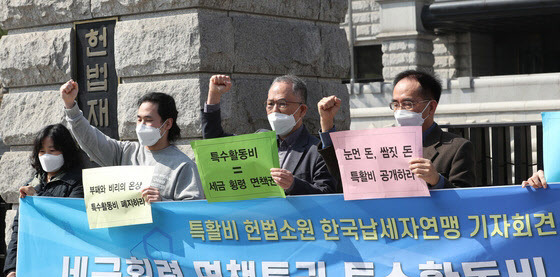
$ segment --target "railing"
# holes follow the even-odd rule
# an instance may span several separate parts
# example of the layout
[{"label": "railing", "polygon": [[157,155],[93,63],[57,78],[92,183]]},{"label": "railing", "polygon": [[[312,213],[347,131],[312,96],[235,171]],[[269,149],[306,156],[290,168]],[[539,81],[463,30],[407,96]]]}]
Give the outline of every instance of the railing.
[{"label": "railing", "polygon": [[[530,177],[533,173],[533,167],[536,165],[538,169],[543,169],[543,147],[542,122],[513,122],[511,123],[489,123],[454,125],[439,125],[449,132],[454,133],[470,140],[474,145],[475,151],[474,155],[476,163],[476,185],[481,186],[518,184]],[[533,162],[533,153],[536,149],[536,162]]]}]

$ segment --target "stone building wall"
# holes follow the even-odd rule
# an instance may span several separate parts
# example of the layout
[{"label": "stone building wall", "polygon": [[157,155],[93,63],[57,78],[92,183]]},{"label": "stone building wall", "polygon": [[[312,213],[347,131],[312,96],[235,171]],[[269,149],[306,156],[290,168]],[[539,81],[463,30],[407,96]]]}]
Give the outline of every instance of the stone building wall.
[{"label": "stone building wall", "polygon": [[[409,68],[409,65],[417,64],[416,68],[432,71],[443,80],[461,77],[472,76],[471,63],[471,47],[477,47],[477,44],[471,45],[471,38],[470,33],[459,33],[439,34],[431,39],[412,39],[388,42],[386,38],[378,37],[381,31],[380,15],[381,16],[379,0],[352,0],[353,26],[354,36],[352,40],[355,46],[374,45],[383,45],[384,63],[386,80],[390,81],[396,73]],[[341,25],[349,35],[349,15],[347,14],[345,20]],[[361,91],[370,85],[362,84],[357,91]]]},{"label": "stone building wall", "polygon": [[[375,0],[352,0],[352,10],[354,41],[356,45],[365,44],[369,44],[376,41],[376,37],[380,33],[379,27],[379,6]],[[347,14],[344,21],[341,25],[349,35],[349,14]]]},{"label": "stone building wall", "polygon": [[[24,2],[15,0],[0,0],[0,27],[10,33],[0,39],[0,80],[10,91],[4,95],[0,109],[0,135],[11,149],[0,159],[0,196],[9,203],[17,203],[17,189],[31,179],[32,171],[29,165],[30,147],[35,136],[42,127],[63,121],[62,105],[58,91],[59,86],[74,76],[75,53],[74,22],[95,19],[119,17],[115,29],[115,67],[120,80],[118,88],[118,133],[121,139],[136,139],[134,129],[137,98],[149,91],[162,91],[174,96],[180,112],[178,122],[182,130],[180,146],[190,154],[187,139],[197,139],[201,137],[199,112],[206,98],[209,77],[216,73],[231,74],[235,87],[222,99],[222,114],[224,127],[228,132],[245,133],[268,127],[264,105],[269,85],[274,77],[289,73],[301,76],[307,81],[310,90],[308,119],[304,120],[309,130],[314,133],[319,127],[316,103],[321,97],[334,94],[343,99],[343,108],[336,119],[336,125],[346,130],[350,125],[347,87],[339,82],[349,71],[349,54],[345,31],[338,26],[346,15],[347,0],[240,0],[181,1],[177,0],[129,1],[99,0],[32,0]],[[12,210],[6,218],[14,217]]]},{"label": "stone building wall", "polygon": [[[423,7],[434,2],[450,2],[454,0],[352,0],[354,25],[356,34],[352,41],[357,46],[382,44],[384,82],[356,83],[350,96],[350,105],[352,112],[352,120],[351,129],[361,129],[391,126],[394,122],[393,115],[388,106],[392,98],[392,80],[396,73],[408,69],[421,69],[434,72],[442,81],[443,90],[435,120],[441,123],[459,124],[532,121],[540,121],[540,111],[558,110],[559,73],[555,72],[548,73],[495,76],[495,42],[491,34],[472,31],[453,32],[449,31],[435,33],[431,30],[425,30],[419,16]],[[348,15],[340,28],[348,29]]]},{"label": "stone building wall", "polygon": [[434,73],[442,79],[451,79],[464,76],[470,76],[470,45],[466,43],[464,37],[468,37],[468,34],[464,35],[454,34],[450,34],[440,35],[435,38],[433,42],[434,66]]}]

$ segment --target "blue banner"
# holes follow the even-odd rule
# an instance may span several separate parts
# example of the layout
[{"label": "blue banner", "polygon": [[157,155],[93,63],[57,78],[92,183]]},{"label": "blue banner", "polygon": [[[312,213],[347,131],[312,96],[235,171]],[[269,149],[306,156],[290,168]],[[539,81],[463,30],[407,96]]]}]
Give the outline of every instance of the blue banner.
[{"label": "blue banner", "polygon": [[27,197],[21,201],[17,276],[24,276],[249,276],[312,276],[316,277],[365,276],[444,276],[448,277],[471,276],[557,276],[560,269],[559,239],[555,219],[560,209],[560,184],[552,184],[548,190],[523,189],[517,186],[432,191],[432,197],[344,201],[342,195],[302,196],[283,199],[262,199],[223,203],[208,203],[204,201],[166,202],[152,204],[154,222],[150,224],[89,230],[83,199]]}]

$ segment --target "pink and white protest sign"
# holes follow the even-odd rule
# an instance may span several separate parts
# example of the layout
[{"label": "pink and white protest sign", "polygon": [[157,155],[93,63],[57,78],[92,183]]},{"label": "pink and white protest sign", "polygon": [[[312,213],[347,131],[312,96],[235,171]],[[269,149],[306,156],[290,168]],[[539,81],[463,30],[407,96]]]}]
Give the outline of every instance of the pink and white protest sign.
[{"label": "pink and white protest sign", "polygon": [[420,126],[397,127],[334,132],[330,134],[335,150],[339,165],[343,187],[345,200],[425,196],[430,196],[426,183],[415,175],[409,168],[409,161],[414,158],[422,157],[422,131]]}]

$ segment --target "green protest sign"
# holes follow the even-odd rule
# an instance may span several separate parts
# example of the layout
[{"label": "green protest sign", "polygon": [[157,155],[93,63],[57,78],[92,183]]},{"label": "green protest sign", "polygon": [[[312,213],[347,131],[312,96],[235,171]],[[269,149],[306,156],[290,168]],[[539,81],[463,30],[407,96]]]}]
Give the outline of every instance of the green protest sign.
[{"label": "green protest sign", "polygon": [[259,133],[202,140],[191,142],[194,152],[204,191],[208,202],[220,202],[242,200],[270,197],[285,197],[284,190],[276,184],[270,174],[270,168],[280,168],[276,136],[275,132],[261,132]]}]

